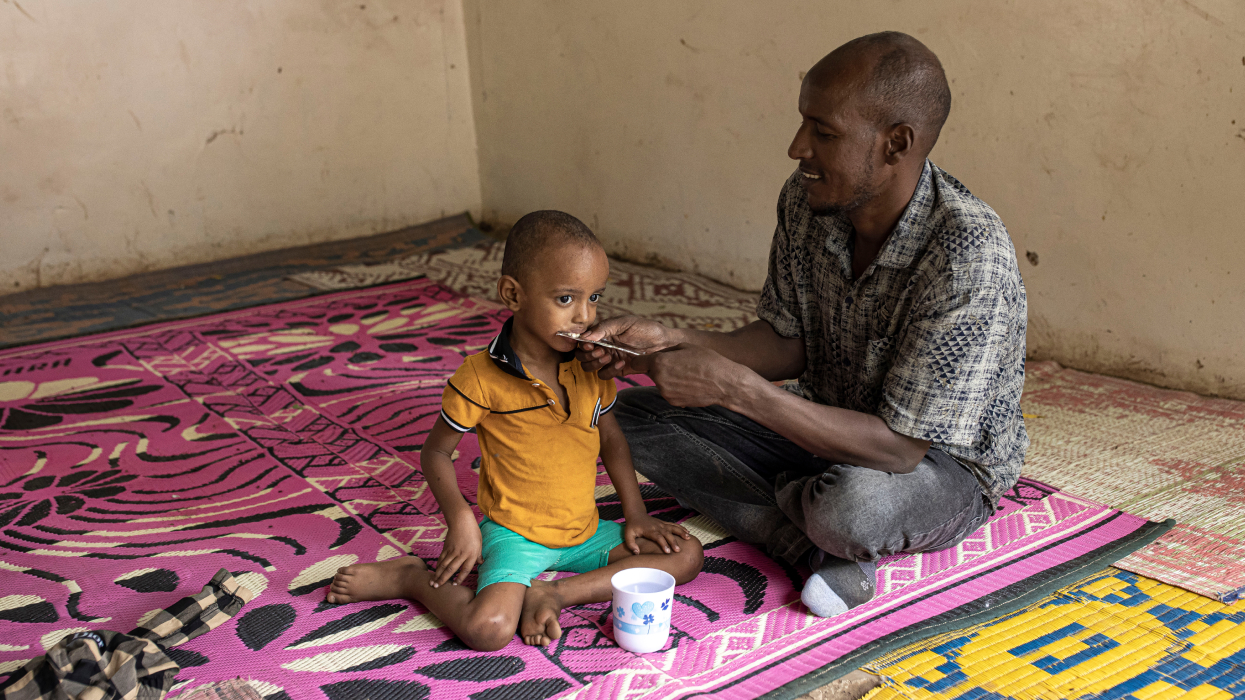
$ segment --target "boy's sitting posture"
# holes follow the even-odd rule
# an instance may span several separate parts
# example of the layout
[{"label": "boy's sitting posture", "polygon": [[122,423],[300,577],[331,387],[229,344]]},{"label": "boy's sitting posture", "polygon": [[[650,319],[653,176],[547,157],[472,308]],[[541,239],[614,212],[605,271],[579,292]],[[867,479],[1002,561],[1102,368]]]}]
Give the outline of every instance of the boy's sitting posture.
[{"label": "boy's sitting posture", "polygon": [[[448,533],[435,572],[415,556],[339,569],[326,599],[331,603],[404,598],[420,601],[472,649],[491,652],[507,645],[517,630],[527,644],[545,645],[562,635],[557,619],[563,607],[611,599],[610,576],[625,568],[648,567],[665,570],[681,584],[694,579],[702,564],[702,547],[683,527],[648,516],[639,492],[628,446],[612,413],[616,385],[585,371],[573,357],[576,341],[555,334],[560,331],[585,332],[595,321],[596,305],[608,278],[608,258],[592,232],[575,217],[556,211],[537,211],[518,220],[507,238],[498,292],[513,315],[485,351],[467,358],[443,391],[442,410],[421,451],[422,470],[447,521]],[[475,426],[482,455],[477,500],[486,518],[480,525],[459,490],[451,457],[463,433]],[[598,454],[623,504],[626,526],[599,519],[594,494]],[[533,579],[546,570],[572,571],[581,575],[548,582]],[[476,592],[460,585],[475,564],[481,562]]]}]

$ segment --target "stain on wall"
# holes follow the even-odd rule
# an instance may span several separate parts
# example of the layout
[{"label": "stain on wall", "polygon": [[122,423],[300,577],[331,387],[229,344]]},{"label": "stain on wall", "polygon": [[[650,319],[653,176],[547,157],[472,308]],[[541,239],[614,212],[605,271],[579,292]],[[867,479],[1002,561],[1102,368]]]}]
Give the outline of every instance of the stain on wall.
[{"label": "stain on wall", "polygon": [[278,248],[378,233],[481,207],[461,5],[458,0],[274,1],[167,2],[45,3],[4,0],[0,4],[0,262],[0,294],[41,286],[114,278],[139,271],[214,260]]},{"label": "stain on wall", "polygon": [[953,111],[932,157],[999,212],[1013,236],[1030,299],[1029,355],[1076,367],[1204,393],[1245,398],[1245,231],[1238,204],[1245,185],[1245,4],[1235,0],[1056,0],[1044,3],[896,2],[880,3],[722,0],[565,3],[549,0],[498,3],[464,0],[486,216],[509,222],[533,208],[563,208],[592,224],[614,254],[697,271],[739,287],[758,289],[763,279],[779,186],[794,168],[784,153],[798,123],[796,101],[801,73],[837,44],[866,33],[894,28],[917,36],[939,54],[953,83]]}]

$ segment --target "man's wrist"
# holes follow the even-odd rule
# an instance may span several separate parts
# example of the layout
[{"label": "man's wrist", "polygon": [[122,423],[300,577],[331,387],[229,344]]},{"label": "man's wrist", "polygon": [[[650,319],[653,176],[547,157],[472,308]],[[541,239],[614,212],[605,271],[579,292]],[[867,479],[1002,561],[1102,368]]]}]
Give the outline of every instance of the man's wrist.
[{"label": "man's wrist", "polygon": [[686,343],[693,343],[692,334],[688,333],[686,329],[664,326],[665,330],[664,335],[664,343],[669,347]]},{"label": "man's wrist", "polygon": [[730,392],[722,405],[729,410],[751,418],[758,414],[758,406],[764,402],[767,395],[771,394],[777,387],[760,375],[740,365],[737,375],[738,379],[733,384],[734,390]]}]

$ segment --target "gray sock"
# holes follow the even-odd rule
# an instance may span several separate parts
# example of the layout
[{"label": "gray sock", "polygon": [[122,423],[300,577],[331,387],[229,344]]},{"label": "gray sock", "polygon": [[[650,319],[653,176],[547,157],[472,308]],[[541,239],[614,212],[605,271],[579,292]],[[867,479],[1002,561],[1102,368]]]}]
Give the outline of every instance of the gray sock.
[{"label": "gray sock", "polygon": [[853,562],[835,557],[815,548],[810,559],[810,564],[814,571],[806,582],[801,595],[802,601],[812,613],[821,617],[832,617],[871,600],[876,592],[876,565],[872,562]]}]

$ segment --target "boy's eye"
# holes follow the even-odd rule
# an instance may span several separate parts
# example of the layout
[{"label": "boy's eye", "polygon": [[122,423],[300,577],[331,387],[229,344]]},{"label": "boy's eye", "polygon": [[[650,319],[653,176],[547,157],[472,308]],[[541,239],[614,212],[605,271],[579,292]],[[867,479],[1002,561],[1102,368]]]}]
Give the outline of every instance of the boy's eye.
[{"label": "boy's eye", "polygon": [[589,299],[593,303],[597,303],[599,300],[601,295],[599,294],[592,294]]},{"label": "boy's eye", "polygon": [[567,304],[571,303],[572,299],[573,299],[571,295],[564,295],[557,298],[558,302],[562,304]]}]

